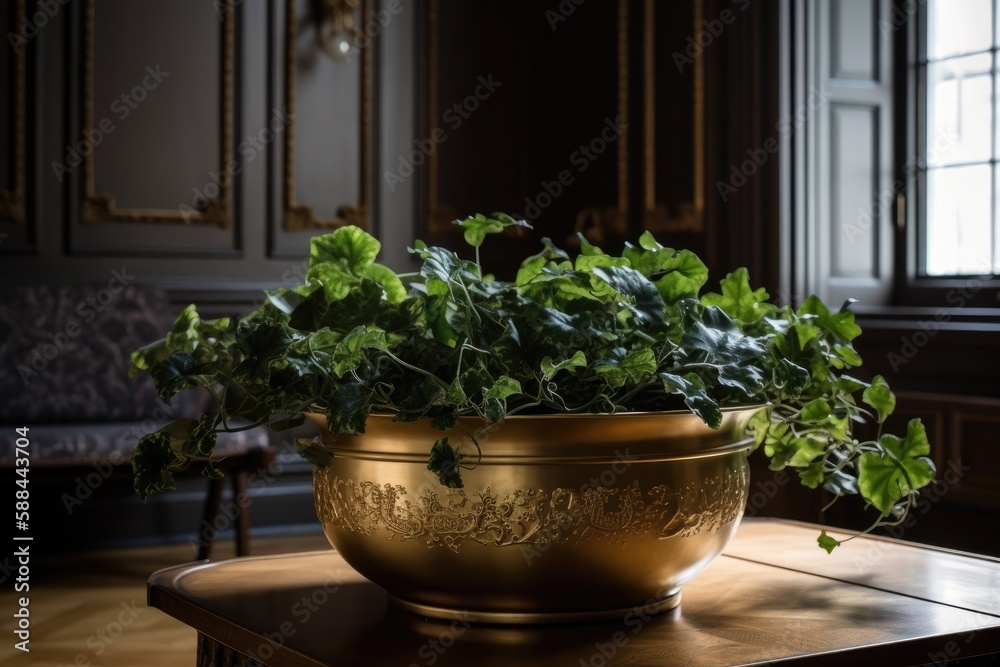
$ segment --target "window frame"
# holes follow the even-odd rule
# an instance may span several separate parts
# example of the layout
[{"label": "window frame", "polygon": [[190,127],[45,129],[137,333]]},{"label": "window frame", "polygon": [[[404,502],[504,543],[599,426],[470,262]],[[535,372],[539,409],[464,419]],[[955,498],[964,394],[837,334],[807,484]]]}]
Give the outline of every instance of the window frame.
[{"label": "window frame", "polygon": [[[984,317],[995,318],[1000,308],[1000,275],[980,276],[927,276],[920,273],[922,261],[922,231],[927,219],[926,123],[927,119],[927,69],[925,61],[929,9],[927,2],[920,2],[904,28],[895,33],[893,42],[895,105],[894,167],[896,182],[905,184],[895,203],[895,274],[892,302],[894,306],[919,306],[963,310],[962,316],[973,318]],[[993,104],[1000,104],[998,97],[998,51],[995,45],[991,50],[993,54]],[[994,170],[993,200],[991,204],[995,221],[1000,214],[998,210],[997,176]],[[905,15],[907,7],[913,8],[912,0],[894,0],[894,8]],[[994,14],[993,28],[996,35],[1000,2],[993,0]],[[1000,129],[993,113],[994,142],[998,141],[996,134]]]}]

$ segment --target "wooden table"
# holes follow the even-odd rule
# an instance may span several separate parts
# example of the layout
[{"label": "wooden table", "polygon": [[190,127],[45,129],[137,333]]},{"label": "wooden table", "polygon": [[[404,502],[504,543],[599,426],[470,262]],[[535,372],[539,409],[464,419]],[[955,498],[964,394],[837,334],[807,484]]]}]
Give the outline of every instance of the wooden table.
[{"label": "wooden table", "polygon": [[199,630],[199,667],[239,665],[304,666],[348,665],[416,667],[485,666],[601,667],[605,665],[884,664],[916,665],[1000,653],[1000,560],[874,537],[856,538],[829,556],[814,545],[819,526],[776,520],[746,520],[726,552],[685,588],[680,609],[650,618],[638,611],[612,623],[541,627],[506,627],[426,620],[389,607],[384,590],[362,578],[333,551],[188,564],[162,570],[149,578],[149,604]]}]

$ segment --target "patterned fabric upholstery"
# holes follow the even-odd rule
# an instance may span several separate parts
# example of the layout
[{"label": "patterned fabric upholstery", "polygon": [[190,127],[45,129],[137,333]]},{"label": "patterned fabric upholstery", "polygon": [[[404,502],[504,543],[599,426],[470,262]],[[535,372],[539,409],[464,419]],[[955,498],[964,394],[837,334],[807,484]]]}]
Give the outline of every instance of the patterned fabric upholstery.
[{"label": "patterned fabric upholstery", "polygon": [[121,287],[116,283],[117,293],[107,286],[32,285],[0,288],[0,423],[64,423],[141,420],[151,415],[161,404],[148,377],[128,379],[129,353],[141,345],[161,338],[172,322],[167,296],[162,290],[141,288],[131,285]]},{"label": "patterned fabric upholstery", "polygon": [[[30,425],[28,435],[31,467],[42,468],[89,466],[107,461],[114,465],[128,465],[139,438],[156,427],[147,422],[108,422],[95,423],[40,425]],[[213,458],[221,459],[244,454],[253,449],[265,448],[270,444],[266,427],[254,430],[219,434]],[[4,428],[0,436],[0,467],[14,467],[15,443],[18,436],[11,428]]]},{"label": "patterned fabric upholstery", "polygon": [[[0,286],[0,436],[0,466],[11,466],[14,458],[15,426],[29,426],[33,465],[64,466],[109,461],[117,465],[126,465],[140,436],[182,416],[197,416],[208,402],[206,392],[192,392],[176,397],[172,406],[165,406],[159,399],[148,375],[129,379],[130,351],[162,337],[172,324],[169,300],[163,290],[113,283],[91,286]],[[218,455],[233,456],[250,448],[269,446],[266,429],[219,435]]]}]

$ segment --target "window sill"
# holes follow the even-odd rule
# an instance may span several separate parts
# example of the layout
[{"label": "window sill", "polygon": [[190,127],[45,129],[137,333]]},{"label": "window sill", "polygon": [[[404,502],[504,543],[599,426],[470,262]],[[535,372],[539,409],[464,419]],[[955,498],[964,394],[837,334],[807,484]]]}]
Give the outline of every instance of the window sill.
[{"label": "window sill", "polygon": [[929,325],[936,324],[941,330],[950,331],[984,332],[1000,333],[1000,308],[987,308],[967,306],[936,307],[926,306],[863,306],[856,303],[851,309],[856,315],[858,323],[864,329],[895,329],[899,330],[926,329]]}]

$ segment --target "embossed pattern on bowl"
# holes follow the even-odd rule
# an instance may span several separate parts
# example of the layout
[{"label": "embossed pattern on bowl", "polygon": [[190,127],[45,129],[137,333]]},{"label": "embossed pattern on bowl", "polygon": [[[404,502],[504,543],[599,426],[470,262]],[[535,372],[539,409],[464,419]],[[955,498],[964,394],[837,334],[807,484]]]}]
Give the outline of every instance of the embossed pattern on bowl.
[{"label": "embossed pattern on bowl", "polygon": [[[652,613],[678,605],[680,586],[707,566],[725,547],[743,514],[748,486],[746,424],[754,409],[726,410],[722,427],[715,432],[690,413],[631,413],[616,415],[562,415],[513,417],[479,441],[480,457],[472,436],[484,423],[464,418],[455,430],[445,434],[426,423],[395,423],[389,415],[371,415],[365,436],[330,436],[323,415],[308,415],[322,428],[326,444],[334,453],[334,465],[314,471],[314,494],[318,516],[331,543],[361,574],[387,589],[398,606],[429,616],[496,622],[556,622],[621,617],[637,605]],[[432,442],[445,435],[464,452],[463,489],[446,489],[425,466]]]}]

